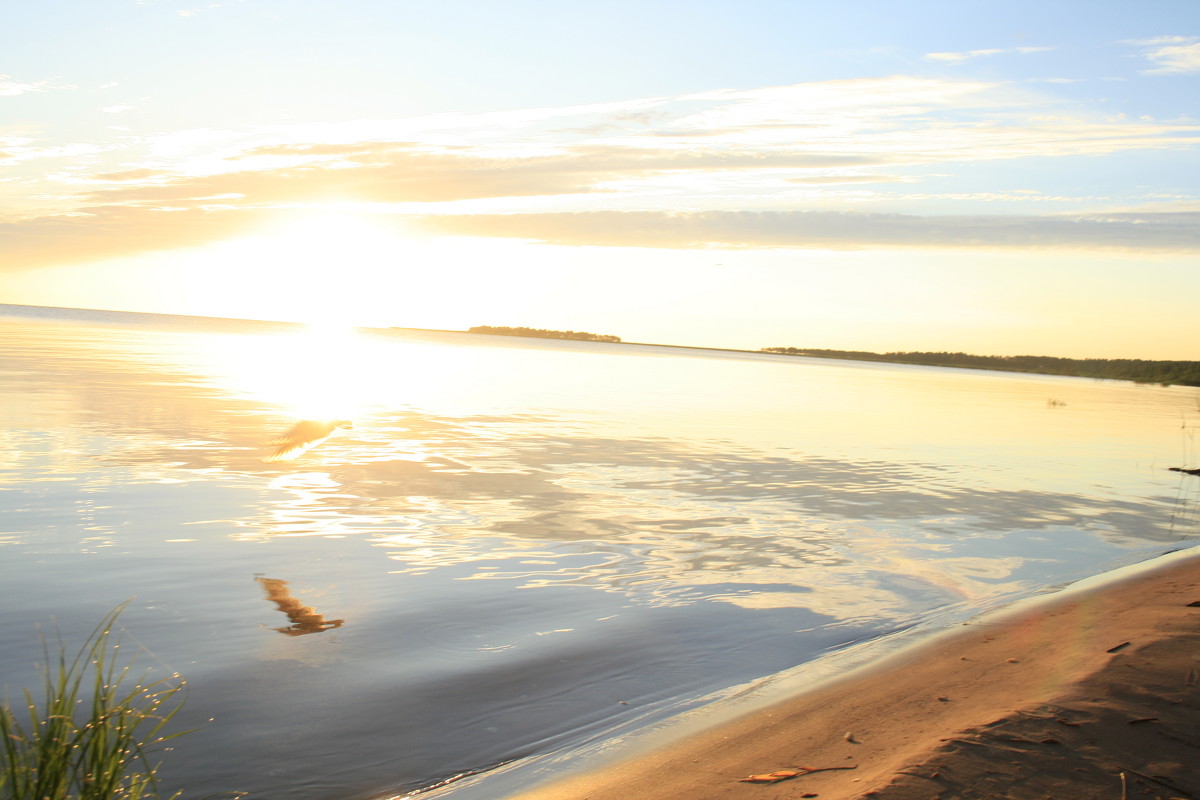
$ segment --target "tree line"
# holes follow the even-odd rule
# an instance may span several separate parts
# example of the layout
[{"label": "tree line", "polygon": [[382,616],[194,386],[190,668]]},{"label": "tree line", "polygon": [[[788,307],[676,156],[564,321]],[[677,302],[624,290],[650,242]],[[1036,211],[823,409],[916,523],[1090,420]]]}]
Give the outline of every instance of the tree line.
[{"label": "tree line", "polygon": [[1200,386],[1200,361],[1158,361],[1127,359],[1077,359],[1043,356],[990,356],[974,355],[958,352],[891,352],[883,353],[787,347],[765,347],[761,351],[779,354],[934,366],[985,369],[1103,379],[1111,379],[1168,385]]},{"label": "tree line", "polygon": [[591,333],[579,331],[561,331],[523,327],[485,326],[475,326],[468,329],[468,333],[545,338],[608,342],[622,342],[618,336]]}]

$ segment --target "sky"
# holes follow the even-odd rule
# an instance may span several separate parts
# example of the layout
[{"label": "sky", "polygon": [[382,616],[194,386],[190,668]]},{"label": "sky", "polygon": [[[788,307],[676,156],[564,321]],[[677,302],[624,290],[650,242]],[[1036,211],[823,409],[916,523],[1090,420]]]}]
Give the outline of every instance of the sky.
[{"label": "sky", "polygon": [[820,0],[505,0],[45,0],[0,4],[0,302],[365,325],[460,329],[476,325],[522,326],[618,335],[627,341],[755,349],[778,346],[882,351],[921,350],[1111,358],[1200,360],[1200,4],[1194,0],[1006,0]]}]

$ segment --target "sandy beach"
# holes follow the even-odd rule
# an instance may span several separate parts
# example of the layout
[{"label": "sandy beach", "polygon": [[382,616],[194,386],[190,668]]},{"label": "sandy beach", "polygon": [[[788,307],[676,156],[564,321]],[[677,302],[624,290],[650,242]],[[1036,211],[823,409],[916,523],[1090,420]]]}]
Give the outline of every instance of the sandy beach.
[{"label": "sandy beach", "polygon": [[799,696],[660,749],[521,794],[518,800],[724,800],[794,798],[908,800],[919,798],[1200,798],[1200,612],[1200,556],[1176,554],[1130,576],[1060,593],[1054,597],[975,623]]}]

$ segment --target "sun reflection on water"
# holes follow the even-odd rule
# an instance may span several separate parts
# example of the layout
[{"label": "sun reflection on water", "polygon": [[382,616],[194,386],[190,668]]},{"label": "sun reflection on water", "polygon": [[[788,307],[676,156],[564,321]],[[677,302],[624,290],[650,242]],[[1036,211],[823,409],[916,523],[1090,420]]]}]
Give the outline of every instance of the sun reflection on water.
[{"label": "sun reflection on water", "polygon": [[227,393],[276,410],[282,416],[294,419],[345,419],[357,422],[374,412],[417,409],[449,417],[466,417],[524,405],[533,376],[502,359],[488,358],[488,352],[459,346],[398,339],[387,334],[334,324],[315,324],[298,329],[257,336],[211,336],[194,345],[189,357]]},{"label": "sun reflection on water", "polygon": [[220,377],[233,392],[277,408],[281,414],[298,419],[352,419],[361,413],[377,392],[379,372],[371,362],[372,356],[364,341],[354,329],[338,326],[320,325],[282,334],[252,338],[238,337],[212,343],[211,356]]}]

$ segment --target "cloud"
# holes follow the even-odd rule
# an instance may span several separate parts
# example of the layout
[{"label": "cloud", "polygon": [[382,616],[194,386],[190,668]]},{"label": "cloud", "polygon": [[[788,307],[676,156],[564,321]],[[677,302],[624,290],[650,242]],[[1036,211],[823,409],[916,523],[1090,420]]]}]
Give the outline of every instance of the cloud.
[{"label": "cloud", "polygon": [[1142,53],[1148,59],[1159,66],[1143,72],[1147,74],[1188,74],[1200,72],[1200,37],[1169,36],[1135,42],[1138,44],[1151,46]]},{"label": "cloud", "polygon": [[[1097,156],[1147,149],[1184,149],[1200,142],[1200,125],[1067,115],[1051,100],[1014,85],[896,76],[688,94],[585,106],[232,130],[184,130],[157,137],[124,136],[103,144],[46,145],[25,138],[3,141],[5,176],[0,195],[10,206],[0,248],[9,267],[80,261],[199,243],[234,234],[277,210],[331,202],[373,203],[397,214],[422,213],[431,228],[480,236],[510,236],[563,243],[682,247],[731,247],[1046,246],[1192,249],[1194,239],[1159,215],[1144,224],[1118,219],[893,215],[829,211],[851,192],[856,200],[879,199],[886,183],[921,184],[922,174],[953,178],[956,165],[1003,159]],[[906,209],[948,200],[944,191],[905,194]],[[952,198],[983,202],[998,196],[966,187]]]},{"label": "cloud", "polygon": [[172,205],[195,206],[216,195],[237,195],[242,206],[273,206],[330,198],[352,199],[368,202],[443,202],[468,199],[564,194],[593,191],[593,185],[604,176],[603,166],[555,169],[536,161],[503,164],[491,159],[445,156],[408,157],[397,153],[388,159],[345,166],[305,165],[269,170],[253,170],[141,183],[92,192],[90,201],[105,205]]},{"label": "cloud", "polygon": [[450,215],[422,218],[422,226],[439,232],[463,235],[518,238],[550,244],[666,248],[796,248],[851,249],[905,247],[942,248],[1061,248],[1163,251],[1200,251],[1200,212],[1055,216],[1011,215],[958,215],[927,216],[854,212],[793,211],[744,212],[710,211],[686,213],[656,212],[595,212],[538,214]]},{"label": "cloud", "polygon": [[903,182],[910,180],[898,176],[882,174],[831,174],[829,175],[820,175],[793,177],[787,179],[789,183],[807,185],[858,184]]},{"label": "cloud", "polygon": [[29,137],[12,137],[0,140],[0,144],[4,146],[8,156],[18,162],[41,160],[89,158],[103,151],[102,147],[86,143],[74,143],[55,146],[40,147],[35,145]]},{"label": "cloud", "polygon": [[[441,202],[482,199],[607,195],[629,206],[647,193],[684,192],[676,201],[689,204],[706,181],[713,196],[766,199],[791,185],[909,180],[888,170],[902,167],[1029,157],[1097,155],[1134,149],[1179,147],[1200,140],[1200,127],[1142,121],[1077,119],[1045,112],[1014,89],[975,82],[896,77],[874,80],[832,81],[739,91],[725,90],[575,110],[593,125],[581,127],[567,111],[532,110],[503,115],[439,115],[372,127],[281,128],[258,131],[183,131],[150,143],[144,182],[130,170],[99,173],[96,178],[122,183],[80,195],[85,205],[198,205],[215,195],[237,195],[246,206],[294,203],[329,197],[388,203]],[[380,129],[411,134],[404,138],[379,138]],[[579,132],[586,127],[603,132],[597,135]]]},{"label": "cloud", "polygon": [[69,214],[0,223],[0,271],[15,272],[46,266],[104,259],[160,250],[169,250],[198,245],[248,232],[268,218],[266,211],[217,211],[193,210],[166,211],[140,208],[96,207]]},{"label": "cloud", "polygon": [[207,174],[190,174],[150,166],[95,174],[88,181],[116,183],[79,194],[85,205],[200,206],[213,196],[238,196],[240,205],[254,207],[313,201],[327,197],[385,203],[437,203],[479,199],[558,197],[569,195],[604,195],[622,204],[637,204],[640,193],[685,192],[676,202],[691,203],[699,191],[731,198],[764,198],[789,186],[847,183],[882,183],[913,179],[885,171],[895,167],[1054,155],[1096,155],[1132,149],[1179,147],[1200,139],[1200,130],[1143,121],[1083,122],[1050,117],[1018,125],[1001,119],[963,124],[924,119],[916,129],[900,124],[838,122],[854,130],[836,130],[815,125],[780,137],[779,125],[754,126],[740,112],[728,111],[738,119],[728,127],[714,126],[709,140],[680,142],[639,136],[566,146],[541,146],[513,155],[492,155],[491,147],[431,147],[418,142],[363,142],[259,145],[246,148],[202,165]]},{"label": "cloud", "polygon": [[[97,174],[94,178],[123,185],[92,190],[85,198],[90,205],[196,205],[215,195],[237,195],[245,206],[275,205],[335,197],[390,203],[444,202],[470,199],[528,197],[613,192],[609,184],[676,174],[760,172],[770,170],[788,173],[882,165],[891,161],[887,156],[795,151],[759,152],[701,148],[689,150],[604,146],[581,146],[541,155],[501,158],[421,148],[410,142],[271,146],[249,149],[229,164],[260,162],[257,168],[200,176],[172,175],[164,171],[147,168]],[[815,182],[867,181],[860,176],[809,176]]]},{"label": "cloud", "polygon": [[[1070,216],[998,215],[954,215],[926,216],[857,212],[788,211],[596,212],[397,216],[394,220],[436,235],[513,238],[557,245],[690,249],[799,249],[944,248],[1015,249],[1051,248],[1156,252],[1200,252],[1200,212],[1129,212]],[[94,207],[80,213],[0,224],[0,264],[8,272],[157,251],[180,249],[250,233],[276,217],[270,209],[178,209],[122,207]]]},{"label": "cloud", "polygon": [[48,85],[47,82],[29,83],[20,82],[9,80],[10,76],[4,74],[0,74],[0,97],[10,96],[16,96],[31,92],[40,92]]},{"label": "cloud", "polygon": [[1042,46],[1028,46],[1024,47],[1001,49],[980,49],[968,51],[950,52],[934,52],[925,54],[924,59],[951,63],[960,63],[975,58],[1006,54],[1026,54],[1050,51],[1055,48]]},{"label": "cloud", "polygon": [[139,168],[97,174],[93,176],[95,180],[110,182],[141,181],[166,177],[171,177],[171,173],[162,169]]}]

